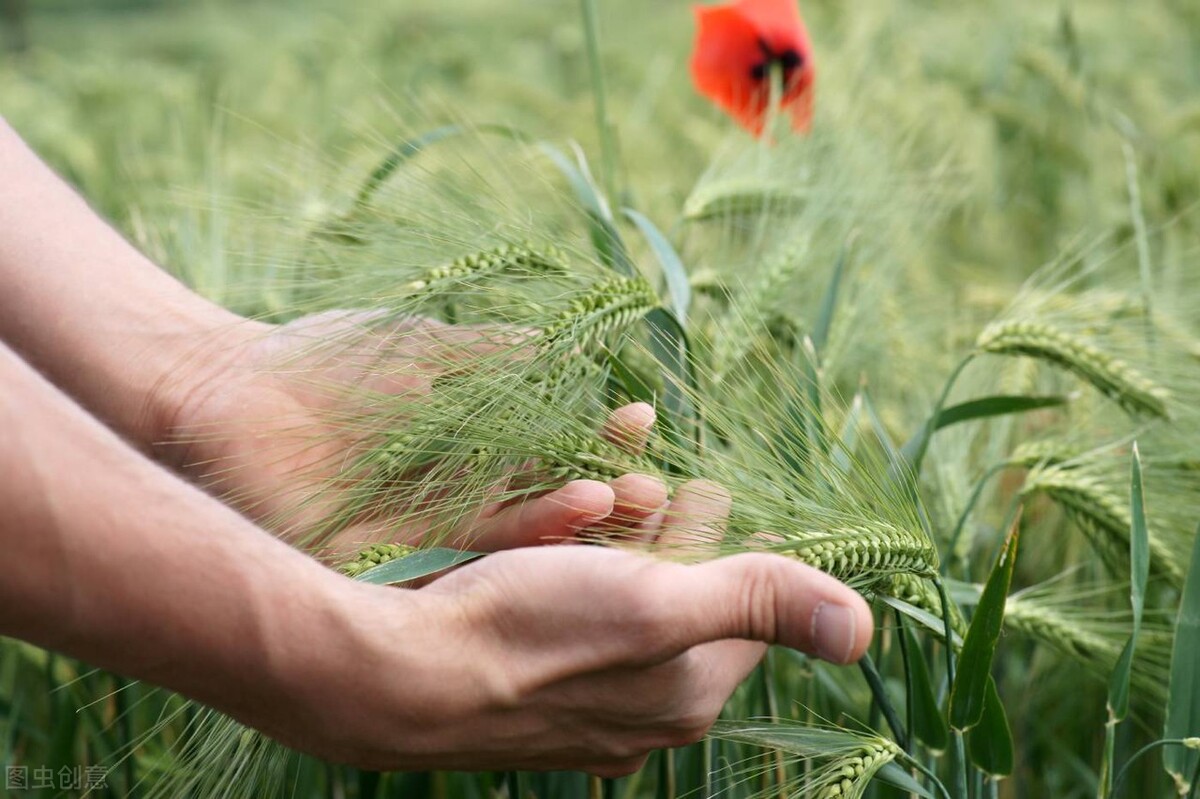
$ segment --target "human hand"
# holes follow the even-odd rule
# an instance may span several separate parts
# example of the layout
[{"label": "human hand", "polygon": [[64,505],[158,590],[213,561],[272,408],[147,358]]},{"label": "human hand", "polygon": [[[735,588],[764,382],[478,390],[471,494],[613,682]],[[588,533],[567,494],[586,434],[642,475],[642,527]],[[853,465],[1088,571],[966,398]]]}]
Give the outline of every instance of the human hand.
[{"label": "human hand", "polygon": [[[783,644],[844,664],[864,653],[872,633],[872,614],[859,594],[820,571],[777,555],[751,553],[690,565],[611,548],[545,547],[498,553],[455,571],[417,592],[348,583],[339,633],[349,640],[332,648],[341,654],[293,678],[294,694],[269,708],[276,717],[247,720],[289,745],[325,758],[374,769],[575,769],[610,777],[636,771],[651,750],[694,743],[709,729],[729,696],[761,659],[767,642]],[[670,552],[718,529],[726,500],[714,487],[696,481],[679,488],[659,539]],[[280,715],[304,713],[304,722]]]},{"label": "human hand", "polygon": [[[365,411],[365,391],[423,398],[436,378],[471,356],[513,349],[504,331],[451,326],[425,319],[410,319],[381,329],[369,312],[334,312],[309,316],[279,327],[254,323],[233,326],[212,339],[212,345],[187,360],[171,390],[174,412],[165,417],[158,438],[163,459],[293,542],[309,543],[314,530],[336,510],[343,497],[327,488],[344,477],[345,465],[362,442],[335,420]],[[491,550],[565,540],[619,518],[621,527],[638,527],[659,517],[668,495],[660,480],[630,473],[607,483],[580,479],[542,496],[516,503],[481,506],[469,529],[449,538],[452,545]],[[616,410],[598,433],[632,452],[643,446],[655,419],[652,407],[636,403]],[[379,520],[350,526],[320,541],[323,555],[334,558],[378,539]],[[414,544],[425,531],[413,527],[390,533],[395,541]]]}]

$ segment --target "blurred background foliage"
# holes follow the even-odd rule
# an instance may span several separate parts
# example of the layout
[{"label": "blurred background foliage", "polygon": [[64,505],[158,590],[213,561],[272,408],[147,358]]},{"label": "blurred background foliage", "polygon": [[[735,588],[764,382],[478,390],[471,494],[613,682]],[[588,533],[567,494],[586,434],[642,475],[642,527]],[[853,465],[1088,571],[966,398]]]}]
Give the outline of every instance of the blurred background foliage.
[{"label": "blurred background foliage", "polygon": [[[451,121],[498,122],[598,152],[584,41],[574,0],[502,3],[491,0],[372,0],[350,4],[324,0],[32,0],[1,3],[6,49],[0,57],[0,113],[105,215],[142,248],[215,300],[255,310],[237,290],[257,267],[239,230],[267,209],[286,209],[285,225],[312,226],[402,137]],[[872,0],[853,3],[807,0],[801,6],[814,41],[819,72],[817,126],[826,135],[886,144],[880,162],[940,164],[935,177],[947,209],[903,253],[913,293],[943,320],[971,312],[981,290],[1004,292],[1075,242],[1104,238],[1118,246],[1133,236],[1128,188],[1132,164],[1161,276],[1179,274],[1195,251],[1200,193],[1200,5],[1192,0],[1049,2],[1042,0]],[[601,5],[602,53],[620,153],[624,199],[659,220],[672,221],[716,154],[743,136],[692,91],[686,68],[693,26],[688,3],[672,0],[606,0]],[[0,641],[0,760],[52,767],[115,762],[118,753],[179,706],[175,700],[24,645]],[[1093,796],[1092,772],[1103,721],[1103,685],[1085,686],[1062,663],[1019,648],[1007,662],[1007,684],[1039,683],[1024,696],[1037,715],[1016,712],[1020,770],[1004,789],[1016,795]],[[375,776],[306,762],[297,774],[297,796],[485,796],[505,778],[450,775]],[[136,783],[167,767],[182,721],[138,745],[136,755],[111,773],[102,796],[134,796]],[[539,795],[581,796],[585,785],[576,774],[537,777]],[[804,667],[829,693],[845,692],[821,666]],[[920,344],[927,364],[945,366],[935,337]],[[638,795],[637,779],[618,782],[618,795]],[[795,685],[788,696],[809,697],[807,685]],[[683,753],[678,768],[698,769]],[[865,693],[844,702],[866,705]]]}]

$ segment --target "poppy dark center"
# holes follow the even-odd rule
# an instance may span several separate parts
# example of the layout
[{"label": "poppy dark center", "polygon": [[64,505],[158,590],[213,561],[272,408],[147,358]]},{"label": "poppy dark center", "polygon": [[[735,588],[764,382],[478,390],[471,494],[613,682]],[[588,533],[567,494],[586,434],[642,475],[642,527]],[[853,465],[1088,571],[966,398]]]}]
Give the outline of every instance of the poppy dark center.
[{"label": "poppy dark center", "polygon": [[804,58],[795,48],[789,48],[779,51],[774,51],[764,39],[759,38],[757,43],[763,59],[751,67],[750,74],[755,81],[764,80],[771,72],[773,68],[778,67],[782,73],[784,86],[791,84],[792,74],[804,66]]}]

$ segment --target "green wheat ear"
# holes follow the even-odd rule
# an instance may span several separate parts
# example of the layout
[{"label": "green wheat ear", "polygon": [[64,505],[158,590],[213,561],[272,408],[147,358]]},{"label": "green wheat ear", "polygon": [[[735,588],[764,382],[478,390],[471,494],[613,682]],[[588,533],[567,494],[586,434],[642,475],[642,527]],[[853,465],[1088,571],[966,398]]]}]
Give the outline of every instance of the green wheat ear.
[{"label": "green wheat ear", "polygon": [[[1083,667],[1099,681],[1107,680],[1120,655],[1129,633],[1128,610],[1116,614],[1094,601],[1103,594],[1117,594],[1122,590],[1118,586],[1098,590],[1057,588],[1053,582],[1014,594],[1007,600],[1004,621],[1005,629],[1015,634],[1033,639]],[[1139,637],[1133,680],[1145,706],[1157,713],[1166,700],[1169,664],[1172,639],[1170,628],[1160,613],[1145,620],[1146,627]]]},{"label": "green wheat ear", "polygon": [[[1107,567],[1115,574],[1128,574],[1131,519],[1128,504],[1116,491],[1086,469],[1072,467],[1068,465],[1035,467],[1027,477],[1021,495],[1042,494],[1057,503],[1079,527]],[[1183,586],[1184,568],[1176,552],[1151,530],[1150,539],[1151,571],[1177,587]]]},{"label": "green wheat ear", "polygon": [[414,552],[416,548],[408,545],[379,543],[371,545],[363,549],[352,559],[337,566],[338,571],[352,578],[376,566],[398,559]]},{"label": "green wheat ear", "polygon": [[[931,578],[910,574],[895,574],[880,586],[880,591],[930,613],[939,620],[944,618],[940,594]],[[950,618],[952,631],[960,636],[965,636],[967,629],[967,623],[959,607],[951,601],[950,608]]]},{"label": "green wheat ear", "polygon": [[1164,419],[1170,419],[1168,404],[1170,393],[1147,378],[1127,363],[1098,349],[1082,337],[1045,322],[1014,320],[994,323],[986,328],[976,341],[977,351],[1005,355],[1023,355],[1045,360],[1075,374],[1134,415],[1146,415]]}]

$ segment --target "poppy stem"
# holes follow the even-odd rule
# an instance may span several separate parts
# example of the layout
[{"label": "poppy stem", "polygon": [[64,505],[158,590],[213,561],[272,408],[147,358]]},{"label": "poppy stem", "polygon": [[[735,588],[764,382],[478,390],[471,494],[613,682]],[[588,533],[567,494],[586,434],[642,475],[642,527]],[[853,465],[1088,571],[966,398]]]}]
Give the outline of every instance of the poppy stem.
[{"label": "poppy stem", "polygon": [[596,0],[581,0],[581,6],[594,105],[601,152],[601,185],[610,204],[617,201],[614,184],[616,171],[614,137],[614,132],[608,120],[605,85],[599,51],[599,30],[598,13]]},{"label": "poppy stem", "polygon": [[784,90],[785,72],[782,64],[773,59],[769,64],[767,77],[768,83],[768,104],[767,113],[763,129],[762,141],[769,143],[775,141],[780,123]]}]

